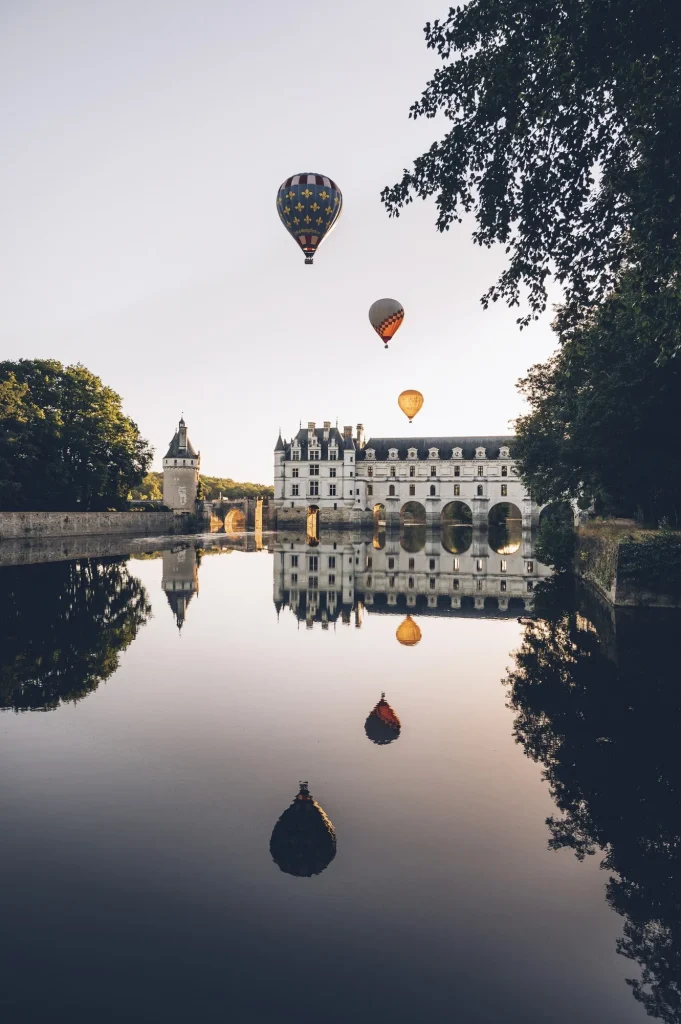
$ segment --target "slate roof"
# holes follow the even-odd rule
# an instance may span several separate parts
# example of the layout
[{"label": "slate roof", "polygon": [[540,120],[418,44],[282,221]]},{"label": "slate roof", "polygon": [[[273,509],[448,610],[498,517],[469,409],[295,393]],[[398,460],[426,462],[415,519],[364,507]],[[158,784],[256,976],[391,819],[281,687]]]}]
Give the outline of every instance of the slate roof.
[{"label": "slate roof", "polygon": [[167,452],[164,458],[175,458],[179,457],[184,458],[197,458],[197,455],[187,435],[187,445],[186,449],[180,449],[179,444],[179,429],[174,435]]},{"label": "slate roof", "polygon": [[474,459],[476,447],[485,447],[487,459],[494,460],[499,459],[499,449],[504,445],[512,451],[515,436],[483,436],[477,437],[465,436],[451,437],[405,437],[369,438],[364,447],[357,452],[357,460],[363,460],[367,449],[374,449],[376,461],[387,460],[389,449],[396,448],[400,459],[407,459],[408,448],[416,448],[418,459],[428,459],[429,448],[438,448],[440,460],[452,459],[452,449],[458,447],[462,449],[462,459]]},{"label": "slate roof", "polygon": [[[343,436],[336,426],[329,429],[329,437],[328,441],[324,441],[323,437],[325,428],[316,428],[313,432],[321,448],[321,459],[324,460],[328,459],[328,454],[329,442],[335,441],[338,450],[342,451],[345,448]],[[285,458],[290,461],[291,455],[292,441],[296,440],[300,443],[301,459],[304,461],[308,459],[308,432],[307,428],[301,428],[291,441],[287,442],[283,442],[283,449],[286,453]],[[354,448],[354,441],[351,446]],[[275,450],[282,450],[277,447]]]}]

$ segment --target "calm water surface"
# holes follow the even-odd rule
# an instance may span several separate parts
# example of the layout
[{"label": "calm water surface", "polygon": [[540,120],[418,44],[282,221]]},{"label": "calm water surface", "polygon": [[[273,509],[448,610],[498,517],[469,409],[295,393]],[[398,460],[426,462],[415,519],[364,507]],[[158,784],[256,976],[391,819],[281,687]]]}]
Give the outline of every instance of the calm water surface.
[{"label": "calm water surface", "polygon": [[[613,620],[602,608],[586,604],[530,560],[527,546],[412,535],[356,541],[330,536],[312,547],[299,537],[241,538],[172,539],[165,550],[119,557],[4,567],[0,572],[5,611],[0,629],[2,948],[2,1019],[10,1022],[344,1022],[644,1022],[649,1015],[676,1022],[679,1017],[679,695],[667,656],[678,627],[666,621]],[[302,780],[325,815],[302,799],[273,828],[297,795]]]}]

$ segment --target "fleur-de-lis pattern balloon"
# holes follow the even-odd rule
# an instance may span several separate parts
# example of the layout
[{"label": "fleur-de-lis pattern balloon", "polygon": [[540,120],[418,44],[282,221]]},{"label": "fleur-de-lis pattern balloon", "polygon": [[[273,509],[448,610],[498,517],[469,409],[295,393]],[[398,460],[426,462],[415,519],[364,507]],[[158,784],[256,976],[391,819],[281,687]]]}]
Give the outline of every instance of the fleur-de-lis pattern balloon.
[{"label": "fleur-de-lis pattern balloon", "polygon": [[341,212],[342,206],[342,193],[333,180],[326,176],[312,173],[301,173],[288,178],[279,187],[277,198],[277,210],[283,225],[299,246],[305,255],[305,264],[312,264],[314,256],[320,244],[333,228]]},{"label": "fleur-de-lis pattern balloon", "polygon": [[299,793],[277,821],[270,840],[270,850],[273,860],[283,872],[300,877],[309,877],[321,873],[334,859],[336,852],[336,837],[334,827],[324,810],[311,796],[307,782],[300,782]]},{"label": "fleur-de-lis pattern balloon", "polygon": [[401,325],[404,318],[404,309],[399,301],[390,298],[377,299],[369,308],[369,319],[372,326],[387,348],[389,342]]}]

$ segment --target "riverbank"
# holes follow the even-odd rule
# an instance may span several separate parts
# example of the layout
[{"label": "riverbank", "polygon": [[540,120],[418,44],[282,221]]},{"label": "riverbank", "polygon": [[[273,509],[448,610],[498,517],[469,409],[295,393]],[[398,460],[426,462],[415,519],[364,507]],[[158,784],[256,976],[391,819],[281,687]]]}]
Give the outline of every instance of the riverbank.
[{"label": "riverbank", "polygon": [[186,532],[193,517],[176,515],[170,511],[80,512],[27,512],[0,512],[0,542],[11,540],[29,540],[47,537],[83,537],[95,535],[121,535],[146,536]]},{"label": "riverbank", "polygon": [[681,607],[681,531],[663,529],[651,530],[627,520],[597,520],[578,527],[576,534],[575,557],[575,570],[578,576],[592,586],[615,607]]}]

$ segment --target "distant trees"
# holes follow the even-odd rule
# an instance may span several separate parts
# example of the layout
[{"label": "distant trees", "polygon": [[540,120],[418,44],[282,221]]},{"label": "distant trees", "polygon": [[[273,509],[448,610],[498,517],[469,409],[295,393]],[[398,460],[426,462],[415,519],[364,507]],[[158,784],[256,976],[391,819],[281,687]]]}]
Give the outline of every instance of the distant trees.
[{"label": "distant trees", "polygon": [[[248,482],[237,482],[230,478],[223,478],[201,475],[199,482],[199,497],[204,500],[212,500],[217,498],[222,494],[225,498],[258,497],[274,497],[274,490],[272,486]],[[162,498],[163,488],[163,474],[159,472],[151,472],[146,474],[140,485],[132,489],[131,497],[136,500],[157,500]]]},{"label": "distant trees", "polygon": [[0,361],[0,510],[95,510],[124,508],[129,491],[140,483],[152,459],[152,450],[134,422],[122,412],[120,396],[82,365],[66,367],[56,360]]}]

